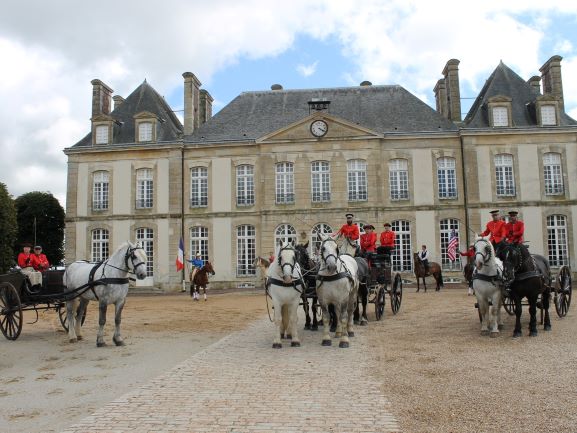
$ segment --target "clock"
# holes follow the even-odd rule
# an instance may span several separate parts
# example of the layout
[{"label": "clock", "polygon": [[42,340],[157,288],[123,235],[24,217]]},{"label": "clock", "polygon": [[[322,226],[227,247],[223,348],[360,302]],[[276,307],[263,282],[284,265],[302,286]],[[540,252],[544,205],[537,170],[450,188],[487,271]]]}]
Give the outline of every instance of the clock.
[{"label": "clock", "polygon": [[322,137],[327,134],[328,128],[328,124],[323,120],[316,120],[311,123],[310,128],[311,133],[316,137]]}]

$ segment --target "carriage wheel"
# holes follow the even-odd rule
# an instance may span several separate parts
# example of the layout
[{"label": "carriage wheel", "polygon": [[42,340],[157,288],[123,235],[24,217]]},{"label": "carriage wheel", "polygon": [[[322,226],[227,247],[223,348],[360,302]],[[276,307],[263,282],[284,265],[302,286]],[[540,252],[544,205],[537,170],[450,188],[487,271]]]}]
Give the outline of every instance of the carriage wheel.
[{"label": "carriage wheel", "polygon": [[16,340],[20,334],[22,329],[23,323],[22,307],[18,293],[12,284],[8,282],[0,283],[0,328],[4,336],[9,340]]},{"label": "carriage wheel", "polygon": [[571,274],[569,268],[566,266],[562,266],[559,271],[557,278],[557,288],[555,292],[555,306],[557,313],[559,317],[564,317],[567,313],[569,309],[571,301],[572,290],[571,279]]},{"label": "carriage wheel", "polygon": [[386,284],[381,287],[380,287],[378,291],[374,302],[375,308],[375,316],[377,321],[380,321],[384,315],[385,303],[385,298]]},{"label": "carriage wheel", "polygon": [[402,278],[398,272],[395,276],[392,287],[392,290],[390,294],[391,300],[391,307],[393,314],[397,314],[400,308],[402,300],[402,293],[403,289],[402,282]]},{"label": "carriage wheel", "polygon": [[504,296],[502,300],[505,311],[510,315],[514,315],[515,313],[515,304],[513,298],[510,296]]},{"label": "carriage wheel", "polygon": [[[68,333],[67,316],[66,304],[60,304],[57,308],[57,314],[58,312],[60,322],[63,328]],[[86,308],[82,317],[81,322],[81,326],[83,326],[87,315],[87,310]]]}]

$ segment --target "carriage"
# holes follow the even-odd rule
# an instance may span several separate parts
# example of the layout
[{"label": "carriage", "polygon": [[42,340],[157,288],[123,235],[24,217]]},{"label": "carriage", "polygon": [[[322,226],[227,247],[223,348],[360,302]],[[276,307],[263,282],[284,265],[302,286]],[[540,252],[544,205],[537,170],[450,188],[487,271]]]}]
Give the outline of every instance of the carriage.
[{"label": "carriage", "polygon": [[66,301],[78,295],[78,293],[64,293],[63,276],[64,270],[53,269],[43,272],[43,283],[41,287],[31,286],[28,276],[18,270],[13,270],[6,274],[0,275],[0,329],[7,340],[16,340],[19,336],[23,326],[23,311],[33,311],[37,314],[34,323],[38,320],[38,312],[42,310],[56,310],[61,324],[65,331],[69,330],[67,326]]},{"label": "carriage", "polygon": [[369,269],[369,274],[367,280],[368,302],[374,304],[375,308],[375,316],[377,321],[381,320],[385,312],[386,294],[390,299],[391,309],[393,314],[397,314],[401,306],[403,291],[402,276],[398,273],[392,278],[390,254],[366,253],[366,257],[370,264]]}]

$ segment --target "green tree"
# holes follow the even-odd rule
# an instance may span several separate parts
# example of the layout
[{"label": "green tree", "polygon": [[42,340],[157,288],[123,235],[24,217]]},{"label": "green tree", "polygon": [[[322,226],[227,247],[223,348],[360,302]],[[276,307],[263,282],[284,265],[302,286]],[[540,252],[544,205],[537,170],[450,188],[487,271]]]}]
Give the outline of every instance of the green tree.
[{"label": "green tree", "polygon": [[57,265],[62,263],[64,256],[64,249],[63,245],[64,239],[65,214],[64,210],[58,201],[51,193],[34,191],[19,196],[15,201],[18,225],[18,234],[17,238],[18,246],[25,242],[35,243],[42,246],[43,252],[47,257],[51,265]]},{"label": "green tree", "polygon": [[17,234],[17,220],[14,202],[4,183],[0,183],[0,273],[4,273],[8,271],[8,269],[16,263],[16,255],[13,249]]}]

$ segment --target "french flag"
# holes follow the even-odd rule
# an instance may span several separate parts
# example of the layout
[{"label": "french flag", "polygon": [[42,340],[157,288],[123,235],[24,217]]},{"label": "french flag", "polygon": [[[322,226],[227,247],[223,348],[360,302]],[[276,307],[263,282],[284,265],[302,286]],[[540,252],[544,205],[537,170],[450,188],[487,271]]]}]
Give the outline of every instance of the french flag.
[{"label": "french flag", "polygon": [[176,260],[176,267],[177,271],[181,271],[184,267],[184,243],[182,238],[180,238],[178,252]]}]

